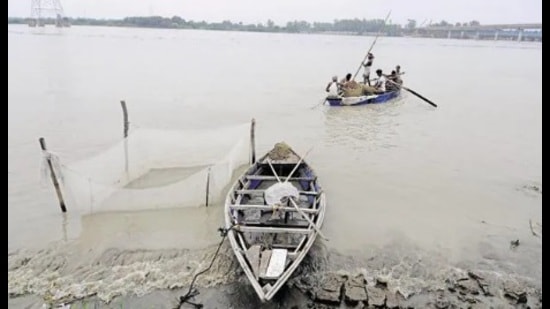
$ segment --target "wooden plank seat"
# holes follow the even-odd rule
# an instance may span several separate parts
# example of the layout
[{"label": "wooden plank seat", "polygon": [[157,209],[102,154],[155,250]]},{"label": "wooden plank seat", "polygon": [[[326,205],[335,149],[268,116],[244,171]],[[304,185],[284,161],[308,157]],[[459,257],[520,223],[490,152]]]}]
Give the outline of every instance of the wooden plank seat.
[{"label": "wooden plank seat", "polygon": [[244,226],[240,225],[235,227],[236,230],[242,232],[265,233],[281,233],[304,234],[308,234],[313,232],[314,230],[313,229],[303,228],[289,228],[277,227],[255,226]]},{"label": "wooden plank seat", "polygon": [[[265,211],[275,211],[273,210],[288,212],[297,212],[298,210],[294,207],[291,206],[275,207],[267,205],[251,204],[234,204],[229,206],[233,210],[249,210],[253,209]],[[319,211],[319,209],[315,209],[300,207],[300,211],[301,209],[304,213],[313,214],[317,214]]]},{"label": "wooden plank seat", "polygon": [[[266,191],[262,189],[241,189],[240,190],[236,190],[234,191],[238,194],[262,194]],[[300,195],[315,195],[315,196],[320,194],[320,192],[316,191],[298,191]]]},{"label": "wooden plank seat", "polygon": [[[277,177],[273,176],[265,175],[248,175],[244,177],[248,180],[277,180]],[[292,177],[288,180],[291,181],[313,181],[318,177]],[[286,179],[286,176],[285,178],[282,179]]]}]

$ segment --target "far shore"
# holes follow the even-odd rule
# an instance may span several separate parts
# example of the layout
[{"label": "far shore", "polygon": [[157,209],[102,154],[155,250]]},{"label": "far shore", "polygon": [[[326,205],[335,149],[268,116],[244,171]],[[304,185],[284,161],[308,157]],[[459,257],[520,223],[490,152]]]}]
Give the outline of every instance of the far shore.
[{"label": "far shore", "polygon": [[[153,16],[151,17],[129,17],[119,20],[109,20],[85,18],[65,18],[57,21],[51,18],[40,21],[36,21],[29,18],[15,17],[8,17],[8,24],[17,24],[28,25],[32,27],[53,27],[66,28],[74,26],[95,26],[129,28],[162,29],[197,30],[228,31],[269,33],[310,34],[353,36],[428,38],[470,40],[505,41],[529,41],[542,42],[542,24],[519,24],[506,26],[511,29],[488,25],[481,25],[477,22],[450,24],[444,22],[427,27],[416,27],[412,25],[387,24],[382,32],[380,28],[380,20],[349,20],[353,28],[349,29],[339,29],[331,23],[324,23],[322,28],[317,29],[306,21],[288,23],[285,27],[272,24],[251,24],[233,23],[225,21],[221,23],[213,23],[186,21],[176,16],[171,18]],[[516,29],[522,29],[522,27],[535,27],[526,31]]]}]

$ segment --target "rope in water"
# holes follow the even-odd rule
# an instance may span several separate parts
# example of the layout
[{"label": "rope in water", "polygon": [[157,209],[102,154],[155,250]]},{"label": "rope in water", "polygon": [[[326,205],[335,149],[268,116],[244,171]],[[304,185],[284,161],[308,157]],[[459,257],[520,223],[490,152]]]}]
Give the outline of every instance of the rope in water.
[{"label": "rope in water", "polygon": [[238,226],[235,224],[228,228],[218,228],[219,233],[222,238],[211,261],[209,266],[205,269],[196,274],[195,275],[192,280],[188,292],[184,295],[179,297],[179,302],[174,309],[180,309],[183,304],[186,303],[193,305],[196,308],[202,308],[203,304],[191,302],[190,299],[191,299],[199,294],[198,290],[193,288],[196,278],[200,275],[208,271],[212,266],[215,260],[218,255],[222,245],[224,242],[227,235],[230,230]]}]

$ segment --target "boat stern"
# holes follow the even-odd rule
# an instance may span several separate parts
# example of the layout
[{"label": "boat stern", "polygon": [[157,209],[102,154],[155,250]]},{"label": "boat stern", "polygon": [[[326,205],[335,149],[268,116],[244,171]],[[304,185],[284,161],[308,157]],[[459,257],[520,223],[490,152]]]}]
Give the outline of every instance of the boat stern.
[{"label": "boat stern", "polygon": [[338,106],[342,105],[342,98],[340,97],[327,97],[326,100],[330,106]]}]

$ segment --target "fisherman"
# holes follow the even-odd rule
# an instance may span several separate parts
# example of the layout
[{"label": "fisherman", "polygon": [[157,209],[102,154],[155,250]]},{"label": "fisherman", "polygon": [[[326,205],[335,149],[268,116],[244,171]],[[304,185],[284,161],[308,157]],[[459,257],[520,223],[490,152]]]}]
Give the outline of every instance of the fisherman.
[{"label": "fisherman", "polygon": [[339,95],[341,87],[341,85],[338,81],[338,79],[336,75],[334,76],[333,76],[331,81],[327,84],[326,88],[326,92],[328,93],[327,97],[336,97]]},{"label": "fisherman", "polygon": [[350,81],[351,83],[352,75],[351,73],[347,73],[345,77],[340,81],[340,84],[342,88],[345,88]]},{"label": "fisherman", "polygon": [[371,86],[370,79],[370,73],[373,62],[374,56],[373,54],[369,52],[367,58],[367,62],[363,63],[362,64],[364,68],[363,79],[363,83],[366,85]]},{"label": "fisherman", "polygon": [[352,79],[352,74],[348,73],[345,78],[341,82],[341,89],[342,91],[341,95],[345,97],[356,96],[357,96],[361,95],[362,89],[361,85]]},{"label": "fisherman", "polygon": [[382,93],[386,91],[386,78],[383,74],[383,72],[381,69],[377,69],[376,72],[377,77],[375,81],[374,88],[376,89],[376,93]]},{"label": "fisherman", "polygon": [[394,70],[393,70],[390,75],[385,76],[387,79],[386,84],[385,82],[386,91],[394,91],[399,89],[399,84],[396,80],[400,77],[396,74],[398,73]]},{"label": "fisherman", "polygon": [[403,83],[403,80],[401,79],[401,75],[405,74],[405,72],[401,72],[401,68],[400,65],[397,65],[395,69],[396,75],[396,77],[394,81],[400,85],[404,84]]}]

